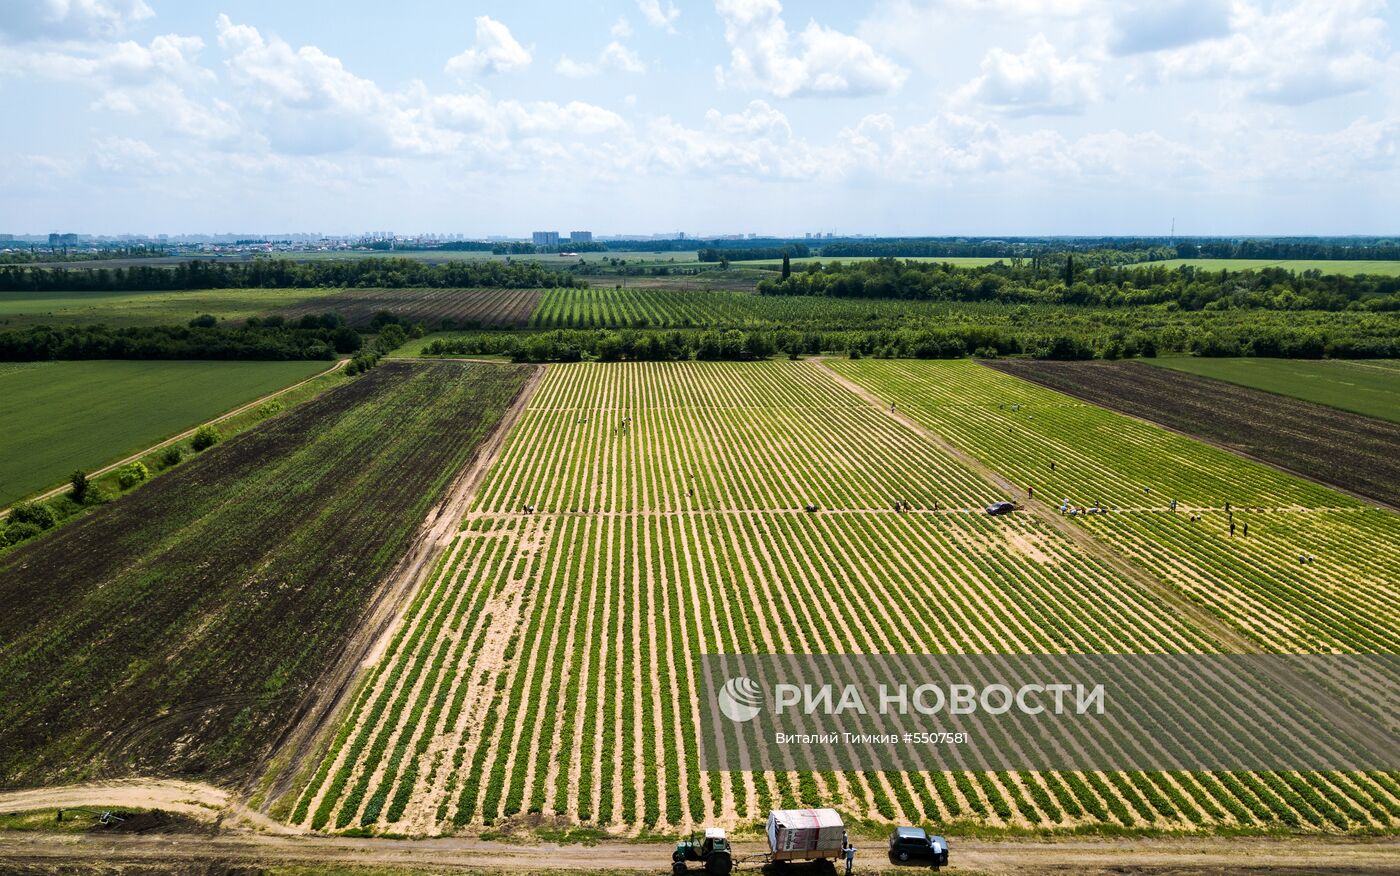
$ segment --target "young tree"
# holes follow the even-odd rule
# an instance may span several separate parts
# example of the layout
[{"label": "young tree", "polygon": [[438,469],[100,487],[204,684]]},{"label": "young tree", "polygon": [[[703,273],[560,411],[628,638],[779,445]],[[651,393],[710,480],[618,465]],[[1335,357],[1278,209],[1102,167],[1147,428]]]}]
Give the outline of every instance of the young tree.
[{"label": "young tree", "polygon": [[72,486],[72,499],[79,505],[84,504],[89,491],[90,483],[86,472],[82,470],[75,470],[70,477],[70,482]]},{"label": "young tree", "polygon": [[782,258],[781,279],[786,281],[791,275],[791,268],[789,256],[785,251]]}]

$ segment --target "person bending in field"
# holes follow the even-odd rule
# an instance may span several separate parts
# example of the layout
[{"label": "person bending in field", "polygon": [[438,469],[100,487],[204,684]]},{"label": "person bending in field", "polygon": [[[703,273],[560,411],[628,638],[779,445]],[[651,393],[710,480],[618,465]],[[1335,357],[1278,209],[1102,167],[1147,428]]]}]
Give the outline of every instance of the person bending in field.
[{"label": "person bending in field", "polygon": [[1229,533],[1230,537],[1233,537],[1235,533],[1235,524],[1232,519],[1229,523]]},{"label": "person bending in field", "polygon": [[1243,524],[1243,528],[1242,533],[1243,537],[1247,538],[1249,534],[1249,527],[1247,522]]}]

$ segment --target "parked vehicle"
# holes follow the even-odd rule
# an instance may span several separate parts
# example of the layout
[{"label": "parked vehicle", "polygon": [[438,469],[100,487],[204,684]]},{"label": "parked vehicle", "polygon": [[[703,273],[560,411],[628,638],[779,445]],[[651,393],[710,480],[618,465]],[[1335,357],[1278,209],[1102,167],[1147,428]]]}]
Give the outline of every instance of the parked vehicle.
[{"label": "parked vehicle", "polygon": [[707,876],[728,876],[733,867],[732,852],[724,829],[716,827],[706,827],[703,838],[697,841],[694,837],[678,843],[673,853],[672,876],[684,876],[688,871],[688,862],[700,862]]},{"label": "parked vehicle", "polygon": [[949,851],[947,842],[943,837],[930,835],[921,827],[897,827],[891,836],[889,842],[891,860],[899,863],[930,862],[935,869],[948,865]]},{"label": "parked vehicle", "polygon": [[1007,501],[1001,501],[988,506],[985,510],[988,515],[997,516],[1003,515],[1011,513],[1015,510],[1015,505]]},{"label": "parked vehicle", "polygon": [[795,810],[772,810],[768,819],[769,859],[774,862],[803,861],[839,861],[843,854],[843,840],[846,834],[843,822],[839,814],[831,809],[799,809]]}]

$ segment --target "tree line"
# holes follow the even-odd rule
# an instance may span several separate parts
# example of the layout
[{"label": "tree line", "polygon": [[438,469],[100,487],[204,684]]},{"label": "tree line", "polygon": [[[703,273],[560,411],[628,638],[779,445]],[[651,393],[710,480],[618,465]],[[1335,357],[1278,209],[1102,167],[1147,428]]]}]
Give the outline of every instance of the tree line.
[{"label": "tree line", "polygon": [[1400,277],[1323,275],[1320,271],[1295,272],[1276,267],[1254,271],[1215,271],[1189,266],[1172,269],[1161,266],[1104,266],[1087,269],[1079,265],[1077,256],[1070,255],[1061,263],[998,264],[970,269],[945,264],[887,259],[844,264],[808,265],[787,277],[763,279],[756,287],[760,294],[882,299],[898,299],[1128,307],[1168,304],[1184,309],[1347,310],[1400,311]]},{"label": "tree line", "polygon": [[736,261],[778,259],[787,257],[794,258],[807,258],[810,254],[810,247],[795,243],[781,246],[769,247],[718,248],[708,247],[697,250],[697,259],[701,262],[719,262],[723,260]]},{"label": "tree line", "polygon": [[838,352],[854,357],[942,359],[946,358],[1018,356],[1046,359],[1077,360],[1152,357],[1165,352],[1212,356],[1261,356],[1295,358],[1392,358],[1400,355],[1400,336],[1368,326],[1318,328],[1267,320],[1206,328],[1160,327],[1148,321],[1131,327],[967,324],[943,328],[833,331],[648,329],[563,329],[532,333],[478,332],[433,340],[424,350],[425,355],[503,355],[519,362],[619,361],[750,360],[782,354],[790,357]]},{"label": "tree line", "polygon": [[194,260],[169,267],[139,265],[125,268],[46,268],[15,266],[0,266],[0,292],[85,291],[153,291],[230,288],[368,287],[373,288],[431,287],[441,288],[498,287],[514,288],[586,287],[585,281],[530,261],[506,263],[495,260],[456,261],[433,265],[405,258],[367,258],[356,260],[305,262],[279,259],[233,262]]},{"label": "tree line", "polygon": [[188,326],[163,326],[115,328],[103,325],[51,327],[41,326],[0,332],[0,361],[28,361],[113,359],[312,360],[331,360],[339,353],[347,354],[357,352],[364,343],[358,332],[339,323],[338,317],[307,317],[313,327],[305,322],[288,325],[273,317],[254,326],[224,327],[209,325],[201,317]]},{"label": "tree line", "polygon": [[1327,238],[1305,238],[1301,239],[1269,239],[1182,241],[1176,247],[1178,257],[1189,258],[1305,259],[1310,260],[1400,260],[1400,240],[1380,238],[1333,239]]}]

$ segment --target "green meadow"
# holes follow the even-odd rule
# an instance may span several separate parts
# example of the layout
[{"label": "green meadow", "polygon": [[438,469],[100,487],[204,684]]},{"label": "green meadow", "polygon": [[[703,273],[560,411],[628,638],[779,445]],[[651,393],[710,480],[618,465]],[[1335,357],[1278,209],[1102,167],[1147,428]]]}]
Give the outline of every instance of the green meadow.
[{"label": "green meadow", "polygon": [[92,470],[193,427],[224,412],[325,369],[329,363],[320,361],[261,362],[165,361],[70,361],[35,363],[0,363],[0,456],[0,507],[64,481],[76,469]]}]

